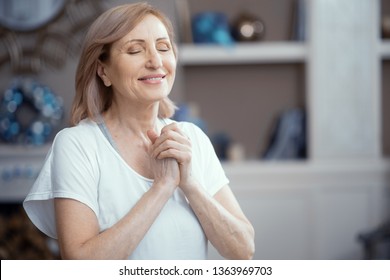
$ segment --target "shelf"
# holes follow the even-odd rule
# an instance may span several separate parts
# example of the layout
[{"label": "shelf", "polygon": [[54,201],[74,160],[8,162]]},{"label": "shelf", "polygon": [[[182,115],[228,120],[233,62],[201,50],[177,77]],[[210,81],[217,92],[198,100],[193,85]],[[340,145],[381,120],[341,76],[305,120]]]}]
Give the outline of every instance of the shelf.
[{"label": "shelf", "polygon": [[240,64],[276,63],[306,62],[307,50],[305,43],[299,42],[262,42],[260,43],[241,43],[230,46],[224,46],[208,44],[201,44],[197,45],[189,44],[184,44],[179,47],[179,64],[188,66],[193,65]]},{"label": "shelf", "polygon": [[28,146],[12,144],[0,144],[0,163],[5,159],[14,158],[12,159],[19,158],[34,157],[45,158],[45,157],[49,150],[51,146],[51,143],[48,143],[41,146]]},{"label": "shelf", "polygon": [[[360,173],[369,172],[390,173],[390,159],[379,158],[379,159],[350,160],[348,159],[322,160],[318,161],[312,160],[255,160],[233,161],[222,161],[222,165],[225,171],[233,175],[242,175],[244,176],[252,174],[254,175],[267,174],[281,177],[282,180],[283,178],[279,173],[300,175],[305,174],[309,174],[316,175],[322,173],[331,172],[350,173],[355,172]],[[386,182],[386,177],[381,178]]]},{"label": "shelf", "polygon": [[390,59],[390,40],[384,40],[380,45],[380,50],[379,48],[380,56],[383,59]]},{"label": "shelf", "polygon": [[314,161],[310,160],[302,161],[255,161],[233,162],[223,162],[223,167],[231,183],[236,192],[246,191],[263,190],[272,190],[312,188],[316,187],[339,186],[344,187],[348,186],[357,187],[361,186],[365,187],[377,184],[385,186],[389,184],[387,179],[390,175],[390,160],[383,159],[361,160],[338,160],[328,160]]}]

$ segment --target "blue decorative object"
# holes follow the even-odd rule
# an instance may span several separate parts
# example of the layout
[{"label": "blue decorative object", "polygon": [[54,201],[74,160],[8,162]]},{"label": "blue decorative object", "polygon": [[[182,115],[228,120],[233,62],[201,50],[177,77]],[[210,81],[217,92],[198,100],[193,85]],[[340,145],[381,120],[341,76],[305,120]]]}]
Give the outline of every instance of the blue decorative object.
[{"label": "blue decorative object", "polygon": [[215,151],[218,158],[223,161],[228,160],[228,151],[232,141],[230,137],[227,133],[223,132],[220,132],[215,134],[211,137],[211,141],[213,145]]},{"label": "blue decorative object", "polygon": [[284,111],[279,117],[276,124],[273,129],[271,139],[266,151],[262,156],[263,159],[269,160],[292,159],[305,159],[307,155],[306,130],[306,115],[304,110],[299,108],[295,108]]},{"label": "blue decorative object", "polygon": [[224,45],[230,45],[235,42],[230,32],[230,27],[227,18],[223,13],[217,12],[203,12],[195,15],[192,21],[192,25],[193,39],[195,43],[214,43]]},{"label": "blue decorative object", "polygon": [[196,104],[192,103],[184,103],[177,106],[179,107],[174,116],[173,115],[173,119],[180,122],[181,121],[189,122],[193,123],[203,130],[203,132],[207,133],[207,127],[205,122],[199,116],[198,108]]},{"label": "blue decorative object", "polygon": [[64,112],[62,99],[54,94],[50,88],[41,84],[35,80],[30,78],[17,78],[12,83],[10,87],[6,89],[0,101],[0,137],[4,142],[11,143],[23,144],[42,145],[48,140],[54,129],[61,121]]}]

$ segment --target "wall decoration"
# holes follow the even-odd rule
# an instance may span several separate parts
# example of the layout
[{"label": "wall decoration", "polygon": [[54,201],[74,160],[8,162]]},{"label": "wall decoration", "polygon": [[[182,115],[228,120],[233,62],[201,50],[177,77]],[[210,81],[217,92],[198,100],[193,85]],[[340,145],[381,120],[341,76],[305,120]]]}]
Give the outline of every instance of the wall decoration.
[{"label": "wall decoration", "polygon": [[81,41],[88,26],[104,9],[100,1],[86,0],[22,0],[14,1],[0,0],[0,67],[6,64],[10,64],[12,71],[17,74],[26,73],[38,74],[44,67],[59,68],[63,66],[69,55],[73,55],[80,49]]},{"label": "wall decoration", "polygon": [[31,78],[27,78],[19,77],[14,80],[9,88],[4,93],[0,101],[0,139],[7,143],[31,145],[41,145],[47,142],[62,119],[64,112],[62,99],[59,97],[48,87]]}]

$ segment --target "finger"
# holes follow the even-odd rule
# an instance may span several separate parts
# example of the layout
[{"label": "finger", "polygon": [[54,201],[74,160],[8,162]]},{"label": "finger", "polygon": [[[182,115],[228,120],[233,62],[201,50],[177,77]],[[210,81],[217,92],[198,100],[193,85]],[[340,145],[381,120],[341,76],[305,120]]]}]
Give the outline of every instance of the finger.
[{"label": "finger", "polygon": [[158,146],[154,146],[154,149],[152,149],[152,154],[151,152],[152,157],[159,158],[160,153],[167,150],[172,149],[178,150],[184,152],[190,153],[191,151],[191,147],[187,145],[183,144],[173,140],[168,139],[159,145]]},{"label": "finger", "polygon": [[170,124],[163,127],[161,131],[161,135],[162,134],[170,130],[177,131],[177,132],[180,131],[179,127],[178,127],[177,123],[174,122]]},{"label": "finger", "polygon": [[172,139],[170,138],[162,139],[165,138],[160,136],[156,141],[154,145],[152,145],[151,150],[151,155],[156,158],[158,157],[160,153],[166,150],[171,148],[185,152],[191,153],[192,148],[191,143],[186,139],[182,139],[180,143],[177,139]]},{"label": "finger", "polygon": [[157,133],[156,132],[152,130],[148,130],[147,133],[148,136],[152,143],[153,145],[158,137]]},{"label": "finger", "polygon": [[168,149],[163,151],[158,155],[158,159],[163,159],[172,158],[176,160],[179,164],[184,164],[185,162],[189,162],[191,158],[191,153],[186,152],[172,148],[170,148]]},{"label": "finger", "polygon": [[168,140],[172,140],[188,146],[191,146],[191,143],[189,138],[185,135],[184,134],[174,130],[168,130],[168,129],[161,133],[161,134],[156,141],[155,140],[154,146],[158,146],[162,144],[164,142]]},{"label": "finger", "polygon": [[186,134],[181,130],[177,124],[178,123],[172,123],[162,128],[161,133],[161,134],[165,134],[163,133],[170,131],[174,131],[186,138],[188,138]]}]

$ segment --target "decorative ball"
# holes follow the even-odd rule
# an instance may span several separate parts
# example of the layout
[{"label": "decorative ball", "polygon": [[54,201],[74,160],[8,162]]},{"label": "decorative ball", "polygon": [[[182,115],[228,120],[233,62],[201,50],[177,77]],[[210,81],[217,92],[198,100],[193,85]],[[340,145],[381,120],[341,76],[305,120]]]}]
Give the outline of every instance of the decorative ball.
[{"label": "decorative ball", "polygon": [[0,101],[0,137],[4,142],[22,144],[43,145],[48,140],[55,128],[61,122],[64,112],[62,99],[56,95],[50,88],[42,84],[31,78],[17,78],[12,83],[10,87],[6,89]]},{"label": "decorative ball", "polygon": [[258,17],[254,15],[247,13],[242,13],[237,17],[232,26],[232,32],[235,40],[240,41],[256,41],[262,39],[265,33],[265,25],[262,20]]}]

